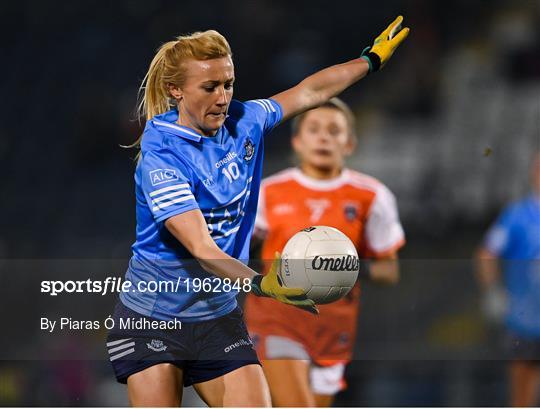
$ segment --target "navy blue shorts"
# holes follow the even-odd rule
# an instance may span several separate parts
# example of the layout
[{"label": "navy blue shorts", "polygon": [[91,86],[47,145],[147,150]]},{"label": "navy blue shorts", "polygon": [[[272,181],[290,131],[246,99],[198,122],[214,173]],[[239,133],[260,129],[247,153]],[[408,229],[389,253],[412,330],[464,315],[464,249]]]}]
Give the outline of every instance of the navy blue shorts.
[{"label": "navy blue shorts", "polygon": [[[109,331],[107,339],[107,351],[117,379],[120,383],[126,383],[129,376],[157,364],[164,363],[172,363],[183,370],[184,385],[188,386],[213,379],[246,365],[260,364],[245,325],[242,311],[239,307],[223,317],[195,323],[181,323],[181,329],[175,324],[166,329],[159,329],[166,321],[161,321],[146,317],[128,308],[120,302],[115,307],[114,316],[115,328]],[[158,329],[120,329],[120,318],[125,323],[145,323],[147,327],[153,322]]]}]

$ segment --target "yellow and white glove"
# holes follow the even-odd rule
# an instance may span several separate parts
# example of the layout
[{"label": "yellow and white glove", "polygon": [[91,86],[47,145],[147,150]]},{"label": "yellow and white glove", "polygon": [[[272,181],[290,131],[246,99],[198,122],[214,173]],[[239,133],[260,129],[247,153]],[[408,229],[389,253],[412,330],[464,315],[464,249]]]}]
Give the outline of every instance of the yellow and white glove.
[{"label": "yellow and white glove", "polygon": [[395,21],[388,26],[375,40],[372,46],[364,49],[362,53],[361,57],[367,61],[369,65],[369,73],[377,71],[383,67],[393,54],[396,49],[405,39],[409,33],[409,28],[405,28],[401,29],[401,24],[403,20],[403,16],[398,16]]},{"label": "yellow and white glove", "polygon": [[266,275],[257,275],[252,279],[251,286],[251,292],[257,296],[274,298],[279,301],[302,309],[315,314],[319,312],[313,300],[307,298],[302,288],[288,288],[283,286],[277,273],[281,266],[281,258],[280,254],[276,252],[275,257],[270,269]]}]

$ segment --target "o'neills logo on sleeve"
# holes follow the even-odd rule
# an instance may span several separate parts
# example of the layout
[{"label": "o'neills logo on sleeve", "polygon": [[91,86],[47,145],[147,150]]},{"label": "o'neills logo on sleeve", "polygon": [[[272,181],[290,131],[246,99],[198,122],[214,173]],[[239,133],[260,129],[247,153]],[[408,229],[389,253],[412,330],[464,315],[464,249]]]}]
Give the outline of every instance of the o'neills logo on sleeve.
[{"label": "o'neills logo on sleeve", "polygon": [[334,257],[326,257],[316,256],[312,261],[312,269],[317,270],[344,271],[358,271],[360,262],[358,257],[350,255],[345,256],[333,258]]}]

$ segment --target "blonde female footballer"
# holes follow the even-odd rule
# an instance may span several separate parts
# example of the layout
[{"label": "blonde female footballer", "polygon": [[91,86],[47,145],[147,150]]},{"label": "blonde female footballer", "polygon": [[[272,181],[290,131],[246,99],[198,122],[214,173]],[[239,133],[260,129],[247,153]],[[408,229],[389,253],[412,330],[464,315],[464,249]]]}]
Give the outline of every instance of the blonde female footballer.
[{"label": "blonde female footballer", "polygon": [[[232,99],[235,76],[231,50],[225,38],[214,30],[180,37],[161,46],[151,63],[142,86],[144,91],[141,108],[148,122],[139,141],[140,155],[135,173],[137,229],[133,252],[126,274],[132,290],[122,293],[113,316],[116,322],[145,322],[144,329],[114,327],[109,333],[107,343],[109,358],[119,382],[126,383],[130,402],[134,406],[177,406],[181,404],[183,385],[192,385],[208,406],[269,406],[271,402],[267,383],[248,334],[236,298],[238,291],[249,291],[257,296],[268,297],[316,313],[317,309],[301,290],[284,288],[278,282],[276,272],[279,262],[265,276],[259,275],[239,260],[247,260],[256,212],[262,169],[263,137],[282,121],[324,103],[366,75],[381,68],[408,34],[408,28],[399,31],[402,19],[398,17],[359,58],[318,71],[293,87],[270,98],[240,102]],[[176,287],[154,292],[145,290],[155,283],[174,282]],[[181,322],[181,329],[172,323]]]}]

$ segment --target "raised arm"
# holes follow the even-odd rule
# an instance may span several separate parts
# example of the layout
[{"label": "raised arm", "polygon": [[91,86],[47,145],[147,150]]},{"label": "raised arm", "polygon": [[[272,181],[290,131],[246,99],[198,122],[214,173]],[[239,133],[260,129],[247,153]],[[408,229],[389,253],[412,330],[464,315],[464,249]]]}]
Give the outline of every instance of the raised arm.
[{"label": "raised arm", "polygon": [[375,39],[374,44],[363,51],[362,56],[356,59],[324,69],[306,78],[297,85],[272,97],[280,104],[283,110],[283,120],[287,119],[324,103],[344,90],[371,72],[376,71],[383,67],[399,45],[404,41],[409,32],[408,27],[400,30],[403,17],[401,15]]}]

